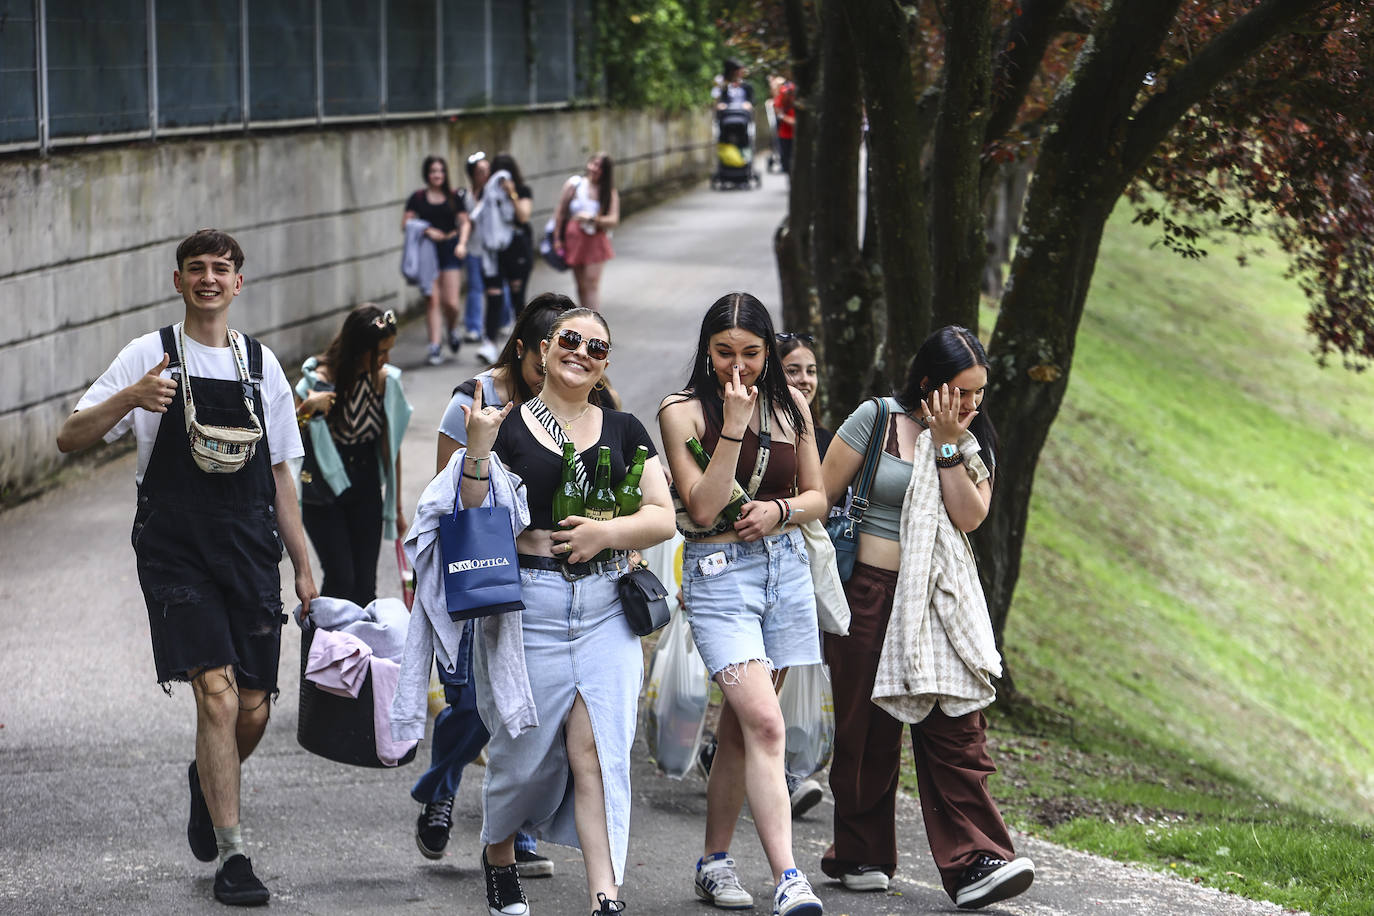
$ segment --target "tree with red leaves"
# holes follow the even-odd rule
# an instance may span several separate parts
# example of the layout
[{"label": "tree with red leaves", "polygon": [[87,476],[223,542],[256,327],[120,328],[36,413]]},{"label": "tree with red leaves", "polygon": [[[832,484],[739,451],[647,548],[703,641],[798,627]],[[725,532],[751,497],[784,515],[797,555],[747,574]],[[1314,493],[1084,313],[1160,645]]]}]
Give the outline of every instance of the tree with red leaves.
[{"label": "tree with red leaves", "polygon": [[[889,391],[928,329],[953,322],[975,329],[988,246],[985,220],[991,192],[1007,165],[1019,163],[1030,172],[1013,256],[990,340],[990,391],[1002,440],[992,511],[974,538],[994,626],[1000,641],[1016,580],[1037,460],[1068,386],[1077,332],[1106,222],[1123,194],[1138,206],[1140,220],[1160,224],[1167,245],[1196,258],[1208,231],[1253,232],[1258,225],[1278,239],[1311,303],[1309,322],[1320,357],[1336,354],[1357,369],[1374,357],[1374,250],[1369,168],[1374,135],[1374,3],[1317,0],[925,0],[911,5],[885,0],[743,0],[723,4],[722,22],[754,38],[784,30],[800,98],[789,218],[778,238],[788,326],[821,326],[820,360],[831,377],[860,380],[863,392]],[[860,227],[860,149],[867,143],[866,214]]]}]

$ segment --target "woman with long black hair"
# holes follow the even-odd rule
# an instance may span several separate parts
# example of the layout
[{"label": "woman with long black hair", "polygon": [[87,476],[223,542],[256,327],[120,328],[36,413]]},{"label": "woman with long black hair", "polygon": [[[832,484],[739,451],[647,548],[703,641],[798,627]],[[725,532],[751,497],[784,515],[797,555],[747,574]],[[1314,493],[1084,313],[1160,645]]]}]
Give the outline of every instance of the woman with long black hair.
[{"label": "woman with long black hair", "polygon": [[401,371],[387,362],[398,332],[395,314],[368,302],[353,309],[323,354],[306,359],[297,388],[297,414],[307,452],[300,476],[303,522],[324,570],[321,595],[348,599],[363,607],[374,600],[379,549],[383,538],[393,539],[407,527],[398,499],[401,481],[400,444],[412,412],[401,384]]},{"label": "woman with long black hair", "polygon": [[[716,907],[731,909],[753,906],[753,898],[741,885],[728,849],[746,796],[774,878],[773,913],[783,916],[818,916],[823,910],[806,877],[794,866],[790,806],[784,775],[784,725],[776,693],[781,674],[790,666],[820,663],[820,643],[814,596],[800,523],[827,515],[809,409],[800,393],[789,387],[777,353],[774,329],[766,309],[756,297],[736,291],[717,300],[704,315],[686,389],[665,398],[658,414],[662,439],[681,506],[677,525],[687,539],[683,557],[683,594],[697,648],[724,697],[707,791],[707,817],[703,853],[695,869],[695,893]],[[696,439],[711,456],[704,471],[691,453],[689,439]],[[739,506],[741,488],[750,500]]]},{"label": "woman with long black hair", "polygon": [[982,406],[989,365],[979,338],[963,327],[948,326],[931,333],[912,359],[903,391],[887,401],[889,420],[879,429],[877,401],[864,403],[840,426],[822,467],[827,494],[835,501],[858,475],[870,440],[881,436],[882,449],[859,530],[857,561],[845,589],[852,616],[847,638],[825,635],[825,657],[831,669],[837,728],[830,779],[835,801],[834,842],[822,859],[822,871],[853,891],[885,891],[896,866],[895,807],[904,723],[910,725],[922,812],[930,848],[948,895],[960,908],[976,908],[1019,894],[1031,885],[1035,871],[1030,859],[1015,856],[1011,838],[986,784],[995,767],[985,749],[985,708],[996,696],[990,680],[1002,670],[968,538],[987,516],[996,469],[997,433]]}]

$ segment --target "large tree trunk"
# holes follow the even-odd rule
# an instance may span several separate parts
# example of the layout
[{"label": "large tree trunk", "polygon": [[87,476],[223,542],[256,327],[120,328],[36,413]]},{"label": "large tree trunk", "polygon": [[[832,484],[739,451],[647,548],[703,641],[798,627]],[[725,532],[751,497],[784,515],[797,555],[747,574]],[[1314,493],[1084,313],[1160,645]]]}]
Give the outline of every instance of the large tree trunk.
[{"label": "large tree trunk", "polygon": [[1002,438],[991,510],[974,538],[982,580],[995,633],[1000,646],[1019,570],[1037,461],[1067,388],[1078,330],[1105,224],[1127,180],[1119,154],[1141,81],[1166,34],[1180,0],[1118,0],[1104,8],[1094,33],[1052,104],[1049,119],[1058,129],[1046,133],[1028,196],[1016,254],[989,348],[990,367],[987,405]]},{"label": "large tree trunk", "polygon": [[990,0],[960,0],[945,5],[945,45],[947,50],[933,141],[929,184],[932,276],[931,325],[936,327],[953,324],[977,330],[981,273],[986,254],[981,188],[982,150],[990,108],[991,66]]},{"label": "large tree trunk", "polygon": [[874,380],[873,355],[877,346],[869,303],[871,297],[868,279],[859,248],[859,178],[861,127],[860,110],[854,103],[854,88],[858,83],[858,68],[850,32],[838,2],[825,2],[820,9],[820,44],[821,74],[816,112],[818,123],[814,148],[815,213],[825,215],[812,224],[812,262],[819,296],[821,333],[817,355],[825,377],[853,379],[853,390],[867,391]]},{"label": "large tree trunk", "polygon": [[814,152],[817,134],[817,119],[814,112],[819,76],[819,66],[815,56],[814,24],[808,15],[801,0],[785,0],[784,9],[791,50],[793,82],[796,88],[796,119],[789,189],[789,211],[775,234],[775,250],[780,276],[782,321],[787,329],[819,328],[819,304],[811,262],[811,233],[815,209],[814,189],[821,177],[816,174]]},{"label": "large tree trunk", "polygon": [[[881,381],[882,394],[900,377],[912,353],[928,331],[931,319],[932,281],[927,204],[923,188],[921,158],[934,116],[935,105],[916,97],[909,24],[901,6],[889,0],[828,0],[826,8],[840,7],[855,39],[869,123],[867,142],[870,178],[881,202],[873,216],[881,261],[882,298],[885,304],[886,332],[879,348],[866,354],[867,363],[826,366],[827,378],[868,378]],[[850,397],[861,397],[875,391],[870,385],[849,387]],[[864,376],[852,374],[862,368]]]}]

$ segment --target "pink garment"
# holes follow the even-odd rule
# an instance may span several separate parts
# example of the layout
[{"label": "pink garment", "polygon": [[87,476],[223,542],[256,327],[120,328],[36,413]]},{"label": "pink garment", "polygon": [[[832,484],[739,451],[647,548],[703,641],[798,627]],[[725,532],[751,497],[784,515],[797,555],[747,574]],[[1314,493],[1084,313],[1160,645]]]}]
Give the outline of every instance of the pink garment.
[{"label": "pink garment", "polygon": [[326,692],[345,697],[356,698],[366,680],[373,652],[369,646],[357,637],[347,633],[316,628],[310,647],[305,673],[305,677]]},{"label": "pink garment", "polygon": [[377,757],[385,766],[396,766],[402,757],[417,744],[417,740],[394,741],[391,734],[390,710],[398,685],[400,664],[390,659],[375,656],[371,647],[352,634],[315,628],[304,675],[320,689],[333,694],[356,699],[370,671],[372,678],[374,738]]},{"label": "pink garment", "polygon": [[390,709],[399,683],[400,663],[374,655],[371,659],[375,745],[378,759],[387,766],[394,766],[418,743],[414,739],[398,741],[392,739]]}]

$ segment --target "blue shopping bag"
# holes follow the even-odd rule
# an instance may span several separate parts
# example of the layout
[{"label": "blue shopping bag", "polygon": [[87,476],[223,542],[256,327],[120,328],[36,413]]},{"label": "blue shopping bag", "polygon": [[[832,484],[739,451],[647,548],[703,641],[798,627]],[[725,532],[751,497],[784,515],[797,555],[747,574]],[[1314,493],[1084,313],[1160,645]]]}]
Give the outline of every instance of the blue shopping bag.
[{"label": "blue shopping bag", "polygon": [[461,509],[461,497],[456,497],[453,515],[441,518],[439,532],[447,608],[451,619],[458,621],[522,610],[519,570],[514,534],[509,511],[504,507],[496,506],[489,489],[487,503],[476,508]]}]

